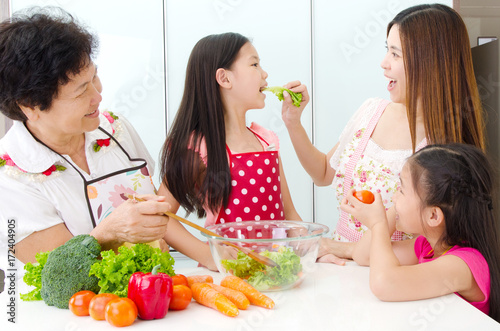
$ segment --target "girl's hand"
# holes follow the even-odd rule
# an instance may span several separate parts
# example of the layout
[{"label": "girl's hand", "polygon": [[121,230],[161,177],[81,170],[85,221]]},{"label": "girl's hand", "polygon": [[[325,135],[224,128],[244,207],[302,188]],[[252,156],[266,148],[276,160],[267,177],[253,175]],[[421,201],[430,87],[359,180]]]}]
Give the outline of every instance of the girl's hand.
[{"label": "girl's hand", "polygon": [[375,199],[372,204],[367,204],[363,203],[357,199],[354,195],[355,190],[353,188],[347,196],[345,196],[341,203],[340,208],[344,211],[352,215],[362,223],[370,229],[377,223],[382,222],[387,222],[386,210],[382,202],[382,196],[378,193],[374,193]]},{"label": "girl's hand", "polygon": [[301,93],[302,95],[302,100],[300,104],[300,107],[296,107],[293,103],[291,98],[288,92],[286,91],[283,92],[284,100],[282,104],[282,118],[285,124],[288,128],[298,125],[300,125],[300,118],[303,110],[308,103],[310,99],[306,86],[299,81],[294,81],[286,84],[284,87],[294,92]]}]

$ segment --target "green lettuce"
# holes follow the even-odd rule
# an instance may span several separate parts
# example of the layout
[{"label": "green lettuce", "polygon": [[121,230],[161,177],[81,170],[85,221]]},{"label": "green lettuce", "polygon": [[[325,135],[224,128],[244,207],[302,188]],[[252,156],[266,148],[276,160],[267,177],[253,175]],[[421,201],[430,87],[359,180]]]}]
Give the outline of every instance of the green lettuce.
[{"label": "green lettuce", "polygon": [[126,297],[128,292],[128,283],[131,275],[136,272],[140,272],[147,273],[152,271],[153,267],[159,264],[162,266],[157,271],[173,276],[175,273],[173,266],[175,262],[168,252],[163,252],[158,248],[154,248],[146,244],[136,244],[130,247],[122,246],[118,248],[118,254],[111,250],[101,252],[102,260],[93,264],[88,275],[95,275],[99,280],[100,293],[112,293],[122,297]]},{"label": "green lettuce", "polygon": [[27,285],[36,287],[28,293],[24,294],[20,294],[20,298],[24,301],[33,301],[42,300],[41,294],[42,282],[42,271],[45,264],[49,255],[49,252],[40,252],[35,255],[37,263],[26,263],[24,267],[25,271],[23,278],[24,281]]},{"label": "green lettuce", "polygon": [[274,87],[268,87],[262,90],[265,91],[269,91],[273,93],[277,96],[280,101],[283,101],[284,97],[283,96],[283,92],[286,90],[290,95],[292,99],[293,103],[296,107],[299,107],[302,100],[302,94],[293,92],[290,90],[282,87],[276,86],[272,86]]},{"label": "green lettuce", "polygon": [[279,265],[276,267],[268,267],[254,260],[243,253],[238,251],[237,260],[221,260],[221,263],[227,271],[238,277],[246,279],[249,283],[259,291],[263,291],[280,287],[285,287],[294,283],[301,277],[299,275],[302,270],[302,266],[300,262],[300,257],[295,254],[291,248],[281,247],[277,252],[273,252],[265,251],[260,254],[270,258]]}]

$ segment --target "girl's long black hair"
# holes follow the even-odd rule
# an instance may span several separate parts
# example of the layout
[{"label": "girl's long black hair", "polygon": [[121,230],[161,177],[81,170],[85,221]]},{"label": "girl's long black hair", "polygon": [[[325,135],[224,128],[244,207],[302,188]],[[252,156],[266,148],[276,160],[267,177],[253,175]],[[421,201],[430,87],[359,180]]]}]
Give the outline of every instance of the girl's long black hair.
[{"label": "girl's long black hair", "polygon": [[[208,207],[214,213],[227,204],[231,188],[230,173],[226,151],[226,143],[223,105],[220,92],[220,87],[216,80],[216,71],[220,68],[229,69],[235,60],[241,48],[249,39],[237,33],[225,33],[216,35],[210,35],[198,41],[191,53],[187,67],[184,92],[180,106],[161,152],[160,160],[161,164],[161,177],[163,182],[174,197],[189,213],[196,211],[199,217],[204,217],[206,213],[204,207]],[[203,138],[205,140],[207,151],[206,165],[195,150],[200,146]]]},{"label": "girl's long black hair", "polygon": [[441,240],[446,246],[454,246],[471,247],[477,249],[484,257],[488,263],[490,275],[490,316],[500,323],[500,240],[495,215],[493,208],[500,207],[494,205],[498,197],[496,177],[492,166],[486,155],[480,149],[468,144],[431,145],[424,148],[409,158],[408,163],[412,176],[412,182],[422,200],[424,206],[438,206],[444,214],[446,230]]}]

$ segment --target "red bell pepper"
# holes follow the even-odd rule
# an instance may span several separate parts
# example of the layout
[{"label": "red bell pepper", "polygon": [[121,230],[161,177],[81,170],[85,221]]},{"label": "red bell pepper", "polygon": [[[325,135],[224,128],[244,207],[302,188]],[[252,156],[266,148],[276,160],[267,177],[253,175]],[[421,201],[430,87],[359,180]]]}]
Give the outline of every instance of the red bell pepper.
[{"label": "red bell pepper", "polygon": [[160,319],[166,316],[171,299],[173,295],[173,282],[171,277],[164,273],[158,273],[157,271],[160,265],[156,265],[150,273],[135,272],[130,278],[128,286],[128,298],[136,303],[138,310],[138,317],[145,320]]}]

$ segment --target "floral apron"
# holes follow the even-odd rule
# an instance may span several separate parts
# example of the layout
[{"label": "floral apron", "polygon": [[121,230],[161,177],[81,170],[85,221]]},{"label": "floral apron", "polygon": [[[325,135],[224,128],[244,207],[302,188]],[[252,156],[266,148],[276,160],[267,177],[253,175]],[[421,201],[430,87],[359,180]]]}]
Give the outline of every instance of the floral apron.
[{"label": "floral apron", "polygon": [[268,146],[265,151],[233,154],[226,144],[230,165],[231,185],[232,185],[227,206],[221,208],[215,224],[231,222],[270,220],[284,220],[284,210],[281,191],[279,167],[279,155],[274,146],[275,145],[271,145],[256,133],[252,131],[256,137],[262,141]]},{"label": "floral apron", "polygon": [[[379,105],[375,113],[368,124],[366,129],[354,153],[350,158],[346,165],[343,186],[344,196],[350,193],[350,191],[354,186],[354,181],[351,179],[357,163],[363,153],[370,138],[380,118],[390,101],[384,99]],[[341,210],[340,220],[338,222],[336,230],[338,234],[352,242],[356,242],[360,240],[363,234],[363,233],[355,230],[349,226],[349,223],[354,223],[358,222],[353,216]],[[397,231],[392,235],[392,240],[402,240],[402,232]],[[425,139],[416,147],[416,151],[422,148],[427,144],[427,140]]]},{"label": "floral apron", "polygon": [[93,227],[95,227],[116,208],[122,203],[128,199],[127,195],[142,194],[153,194],[156,192],[147,168],[147,162],[141,158],[131,158],[122,146],[118,142],[115,138],[99,126],[99,129],[111,138],[127,157],[133,166],[110,173],[103,176],[87,180],[75,165],[59,154],[63,158],[70,164],[81,177],[84,183],[85,195],[89,212]]}]

